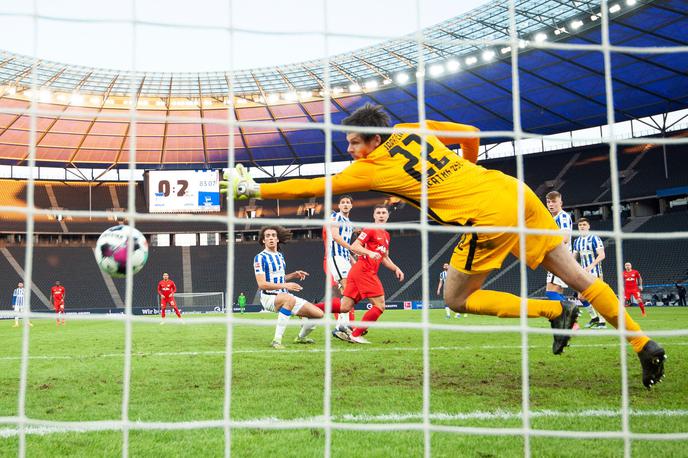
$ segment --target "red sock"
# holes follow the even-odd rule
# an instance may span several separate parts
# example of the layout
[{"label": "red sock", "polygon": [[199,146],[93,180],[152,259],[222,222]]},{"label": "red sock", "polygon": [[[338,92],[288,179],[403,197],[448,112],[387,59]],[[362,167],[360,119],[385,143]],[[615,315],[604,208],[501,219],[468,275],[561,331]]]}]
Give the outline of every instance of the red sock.
[{"label": "red sock", "polygon": [[162,305],[161,308],[161,315],[163,319],[165,318],[166,306],[167,305]]},{"label": "red sock", "polygon": [[349,313],[349,319],[351,322],[355,321],[355,312],[353,307]]},{"label": "red sock", "polygon": [[181,318],[181,314],[178,308],[175,303],[175,305],[173,305],[174,310],[178,318]]},{"label": "red sock", "polygon": [[[333,297],[332,300],[332,304],[331,311],[334,313],[340,313],[341,301],[341,299],[337,297]],[[320,302],[320,303],[313,304],[318,308],[323,311],[325,311],[325,304],[324,302]]]},{"label": "red sock", "polygon": [[645,308],[644,303],[641,298],[640,300],[639,298],[638,303],[638,304],[641,310],[642,315],[644,316],[646,314],[645,312]]},{"label": "red sock", "polygon": [[[381,316],[384,311],[374,306],[365,313],[362,319],[362,323],[367,321],[372,322],[377,321],[380,316]],[[367,328],[368,327],[362,326],[355,328],[351,334],[356,337],[360,337]]]}]

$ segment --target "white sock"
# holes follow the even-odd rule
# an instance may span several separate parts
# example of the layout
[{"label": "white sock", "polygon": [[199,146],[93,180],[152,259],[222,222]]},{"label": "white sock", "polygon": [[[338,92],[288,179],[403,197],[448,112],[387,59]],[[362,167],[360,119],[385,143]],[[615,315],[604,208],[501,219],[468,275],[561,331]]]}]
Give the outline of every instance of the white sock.
[{"label": "white sock", "polygon": [[309,323],[307,319],[304,319],[304,324],[303,324],[299,333],[299,338],[304,338],[306,337],[315,329],[316,325],[314,324]]},{"label": "white sock", "polygon": [[337,328],[340,329],[344,329],[350,325],[349,312],[343,312],[338,314],[337,323]]},{"label": "white sock", "polygon": [[594,319],[599,317],[599,316],[595,310],[591,305],[585,307],[586,310],[589,314],[591,319]]},{"label": "white sock", "polygon": [[446,314],[447,317],[451,317],[451,309],[449,307],[445,306],[445,310]]},{"label": "white sock", "polygon": [[291,311],[284,308],[282,308],[278,313],[277,323],[275,331],[274,339],[273,340],[278,343],[282,343],[282,338],[286,330],[288,321],[289,321],[291,315]]},{"label": "white sock", "polygon": [[18,325],[19,323],[18,322],[18,317],[15,317],[15,325],[19,326]]}]

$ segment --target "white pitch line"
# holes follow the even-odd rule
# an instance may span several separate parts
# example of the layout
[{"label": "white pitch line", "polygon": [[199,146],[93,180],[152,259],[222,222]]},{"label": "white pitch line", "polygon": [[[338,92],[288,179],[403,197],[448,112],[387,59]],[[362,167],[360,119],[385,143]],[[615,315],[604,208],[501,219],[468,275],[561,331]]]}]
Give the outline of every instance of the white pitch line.
[{"label": "white pitch line", "polygon": [[[430,420],[437,421],[487,420],[512,420],[521,419],[522,413],[518,411],[495,410],[497,411],[478,411],[459,413],[430,413]],[[106,424],[102,422],[89,426],[79,427],[79,422],[73,422],[75,426],[43,426],[29,425],[25,427],[26,434],[39,435],[70,433],[83,433],[122,429],[119,423]],[[575,411],[542,410],[530,412],[530,418],[615,418],[621,416],[621,410],[601,409],[586,409]],[[358,423],[387,422],[405,422],[423,419],[422,413],[389,413],[391,414],[370,415],[346,414],[332,417],[333,421]],[[289,419],[283,419],[271,417],[232,421],[235,428],[260,428],[268,426],[308,424],[320,424],[323,419],[322,415],[307,418]],[[679,410],[630,410],[629,415],[635,417],[688,417],[688,410]],[[202,420],[198,421],[171,423],[165,423],[166,429],[190,429],[194,427],[212,427],[218,422]],[[16,437],[19,433],[18,428],[1,428],[0,433],[0,438]]]},{"label": "white pitch line", "polygon": [[[333,353],[385,352],[422,351],[422,347],[367,347],[356,346],[349,348],[331,348]],[[162,357],[185,356],[213,356],[224,355],[226,351],[202,351],[194,352],[190,351],[174,352],[138,352],[132,353],[132,357]],[[79,355],[29,355],[28,358],[34,360],[62,360],[102,358],[112,358],[123,357],[123,353],[111,353],[107,354]],[[466,346],[442,346],[430,347],[430,351],[458,351],[505,349],[520,349],[521,345],[483,345],[477,346],[470,345]],[[279,354],[292,353],[296,354],[309,353],[325,353],[325,348],[300,349],[296,350],[288,349],[277,351],[273,349],[254,349],[234,350],[232,354]],[[570,347],[572,352],[577,348],[586,348],[615,347],[614,344],[606,343],[604,344],[581,344]],[[0,361],[7,360],[21,360],[22,356],[0,356]],[[529,345],[529,349],[549,349],[552,345]],[[688,342],[672,342],[670,346],[687,346]]]}]

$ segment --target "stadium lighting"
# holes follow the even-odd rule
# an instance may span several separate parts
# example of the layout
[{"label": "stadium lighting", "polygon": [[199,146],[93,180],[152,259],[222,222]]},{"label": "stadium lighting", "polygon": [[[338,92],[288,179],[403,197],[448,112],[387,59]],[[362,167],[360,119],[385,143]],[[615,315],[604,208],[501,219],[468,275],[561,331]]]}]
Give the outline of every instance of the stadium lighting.
[{"label": "stadium lighting", "polygon": [[396,83],[402,85],[408,82],[410,78],[408,74],[401,72],[403,73],[398,73],[395,77]]},{"label": "stadium lighting", "polygon": [[392,80],[389,78],[385,78],[382,83],[384,87],[385,86],[386,86],[392,83]]},{"label": "stadium lighting", "polygon": [[472,56],[465,59],[465,63],[468,65],[472,65],[476,63],[478,60],[476,57]]},{"label": "stadium lighting", "polygon": [[511,47],[504,47],[500,49],[500,53],[503,54],[507,54],[511,51]]},{"label": "stadium lighting", "polygon": [[273,104],[277,103],[279,100],[279,95],[275,93],[271,93],[273,94],[268,94],[267,99],[268,103]]},{"label": "stadium lighting", "polygon": [[482,53],[482,59],[487,62],[488,62],[494,59],[495,55],[495,52],[492,50],[487,50]]},{"label": "stadium lighting", "polygon": [[547,34],[541,32],[537,34],[536,34],[534,38],[535,42],[540,43],[541,43],[547,40],[548,38]]},{"label": "stadium lighting", "polygon": [[311,91],[301,91],[299,94],[301,99],[305,99],[313,97]]},{"label": "stadium lighting", "polygon": [[92,104],[100,104],[101,100],[101,98],[97,96],[92,96],[89,98],[89,102]]},{"label": "stadium lighting", "polygon": [[56,96],[56,100],[60,102],[64,102],[67,101],[67,97],[66,94],[63,94],[61,93]]},{"label": "stadium lighting", "polygon": [[50,90],[46,89],[41,89],[39,92],[39,101],[42,102],[51,102],[52,100],[52,94]]},{"label": "stadium lighting", "polygon": [[430,66],[429,71],[430,75],[434,77],[439,76],[444,73],[444,67],[441,65],[437,64]]},{"label": "stadium lighting", "polygon": [[332,93],[335,95],[339,95],[343,93],[345,89],[339,86],[338,86],[332,88]]},{"label": "stadium lighting", "polygon": [[12,86],[8,86],[6,90],[6,94],[9,95],[15,95],[16,93],[16,87]]},{"label": "stadium lighting", "polygon": [[84,102],[84,96],[76,92],[71,93],[70,102],[72,104],[78,105],[82,105]]},{"label": "stadium lighting", "polygon": [[359,85],[355,83],[349,86],[349,92],[359,92],[361,89],[360,85]]},{"label": "stadium lighting", "polygon": [[635,0],[626,0],[626,5],[629,6],[633,6],[638,2]]},{"label": "stadium lighting", "polygon": [[584,24],[583,21],[579,20],[573,20],[575,21],[571,22],[570,27],[575,30],[580,28]]},{"label": "stadium lighting", "polygon": [[599,17],[599,15],[594,14],[590,16],[591,21],[597,21]]},{"label": "stadium lighting", "polygon": [[375,80],[370,80],[365,83],[365,88],[368,90],[373,90],[377,88],[378,86],[378,82]]},{"label": "stadium lighting", "polygon": [[612,5],[609,9],[610,14],[611,13],[615,13],[619,11],[620,11],[621,7],[619,4],[614,4],[616,5]]},{"label": "stadium lighting", "polygon": [[283,97],[286,101],[294,102],[298,100],[298,96],[297,92],[293,91],[291,91],[284,94]]},{"label": "stadium lighting", "polygon": [[148,106],[149,104],[148,100],[140,100],[142,99],[138,100],[138,105],[144,106]]},{"label": "stadium lighting", "polygon": [[108,98],[105,103],[108,105],[110,105],[114,104],[114,100],[110,98]]},{"label": "stadium lighting", "polygon": [[446,67],[449,72],[451,73],[455,73],[456,72],[460,69],[460,65],[459,61],[455,59],[451,59],[446,63]]}]

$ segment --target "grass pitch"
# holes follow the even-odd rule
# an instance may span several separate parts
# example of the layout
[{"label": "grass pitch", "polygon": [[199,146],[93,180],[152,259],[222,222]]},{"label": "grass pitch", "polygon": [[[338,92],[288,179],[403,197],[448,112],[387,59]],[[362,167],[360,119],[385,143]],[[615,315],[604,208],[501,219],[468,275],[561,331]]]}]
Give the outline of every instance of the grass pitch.
[{"label": "grass pitch", "polygon": [[[287,351],[268,348],[275,328],[241,324],[234,328],[231,417],[250,426],[231,430],[231,455],[241,457],[320,457],[325,453],[325,432],[322,428],[260,429],[251,427],[249,421],[275,419],[322,423],[325,356],[323,327],[312,333],[318,343],[308,346],[289,344],[299,329],[291,326],[286,335]],[[122,418],[124,323],[71,320],[59,329],[52,320],[37,320],[31,330],[26,412],[31,419],[67,422],[117,420]],[[158,325],[158,319],[134,324],[129,419],[144,422],[220,421],[223,417],[226,328],[223,324],[195,324],[191,316],[185,325]],[[513,333],[468,333],[458,330],[430,332],[431,421],[433,425],[491,428],[521,428],[521,335]],[[551,355],[551,336],[531,335],[529,356],[531,427],[536,430],[593,431],[622,431],[620,351],[617,336],[577,336],[563,356]],[[374,345],[364,346],[332,341],[332,413],[335,424],[421,424],[423,367],[421,330],[372,329],[368,336]],[[688,336],[657,338],[668,353],[666,380],[651,392],[642,388],[638,359],[627,346],[629,381],[630,431],[642,433],[688,433],[688,362]],[[130,456],[224,456],[224,431],[220,426],[188,430],[158,429],[150,430],[132,429],[129,438]],[[56,426],[31,426],[27,438],[27,456],[122,456],[122,432],[117,430],[67,432]],[[423,456],[423,431],[362,431],[335,429],[332,433],[332,455],[346,457]],[[477,456],[523,456],[524,438],[518,435],[481,435],[451,432],[432,432],[431,441],[432,457]],[[0,418],[17,416],[22,329],[13,329],[10,321],[0,321]],[[621,439],[531,437],[532,456],[624,456],[624,445]],[[646,331],[688,328],[688,308],[649,308],[647,319],[638,317],[637,309],[630,310]],[[632,456],[686,456],[688,441],[637,441],[631,443]],[[430,311],[432,322],[460,325],[514,325],[519,321],[474,316],[446,321],[442,310]],[[16,456],[20,445],[15,424],[0,422],[0,456]],[[381,319],[385,321],[420,321],[420,311],[387,311]],[[275,320],[274,314],[252,314],[245,317]],[[531,326],[549,327],[547,320],[531,320]]]}]

